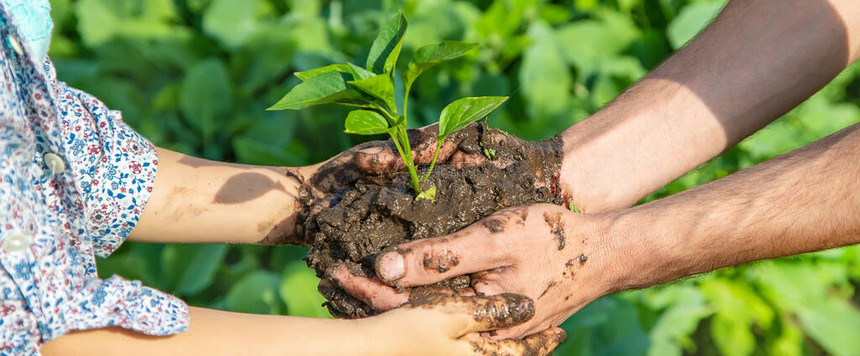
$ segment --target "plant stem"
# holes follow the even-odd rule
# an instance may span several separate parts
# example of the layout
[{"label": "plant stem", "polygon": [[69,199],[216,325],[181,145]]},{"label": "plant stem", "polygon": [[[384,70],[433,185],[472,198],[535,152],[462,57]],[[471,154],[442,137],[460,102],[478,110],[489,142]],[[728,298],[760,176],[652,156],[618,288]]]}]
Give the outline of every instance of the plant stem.
[{"label": "plant stem", "polygon": [[408,113],[408,104],[409,96],[411,89],[411,85],[405,88],[403,106],[404,126],[408,119],[407,117]]},{"label": "plant stem", "polygon": [[442,144],[442,142],[438,142],[431,164],[424,176],[420,181],[423,182],[427,180],[434,167],[437,160],[438,154],[441,148]]},{"label": "plant stem", "polygon": [[395,116],[394,116],[387,110],[381,106],[375,103],[372,107],[376,109],[376,110],[384,115],[389,124],[390,125],[394,125],[397,121]]},{"label": "plant stem", "polygon": [[398,135],[402,139],[401,144],[403,147],[401,155],[405,163],[410,174],[410,177],[412,181],[413,187],[417,193],[421,193],[420,181],[418,177],[416,168],[414,162],[412,158],[411,148],[406,131],[404,125],[398,125],[397,129],[398,131]]}]

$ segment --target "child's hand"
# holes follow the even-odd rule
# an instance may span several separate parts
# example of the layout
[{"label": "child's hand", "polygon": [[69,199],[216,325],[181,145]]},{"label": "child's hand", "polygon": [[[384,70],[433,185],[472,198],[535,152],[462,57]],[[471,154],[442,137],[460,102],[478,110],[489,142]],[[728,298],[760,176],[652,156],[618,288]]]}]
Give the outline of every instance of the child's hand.
[{"label": "child's hand", "polygon": [[378,355],[495,355],[503,356],[526,355],[549,355],[554,348],[566,338],[565,332],[559,328],[553,327],[522,339],[495,340],[481,335],[479,333],[520,324],[528,320],[534,315],[534,307],[531,298],[513,294],[504,294],[489,297],[431,296],[409,302],[402,307],[371,318],[358,321],[372,324],[367,330],[367,349],[369,354]]}]

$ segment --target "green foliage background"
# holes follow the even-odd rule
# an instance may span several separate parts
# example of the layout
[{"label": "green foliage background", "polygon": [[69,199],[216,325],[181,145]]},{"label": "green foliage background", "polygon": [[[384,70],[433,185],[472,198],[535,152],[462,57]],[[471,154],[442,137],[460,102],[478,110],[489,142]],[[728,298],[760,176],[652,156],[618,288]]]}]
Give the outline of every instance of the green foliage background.
[{"label": "green foliage background", "polygon": [[[51,51],[60,79],[94,94],[115,109],[123,110],[125,120],[159,146],[212,159],[271,165],[303,165],[319,162],[357,143],[358,138],[341,134],[345,111],[333,106],[295,112],[264,112],[297,81],[290,73],[336,62],[361,62],[380,24],[402,7],[411,24],[404,45],[405,56],[421,45],[444,40],[479,41],[483,47],[442,70],[431,70],[416,83],[410,115],[415,126],[436,120],[444,104],[468,95],[509,95],[513,96],[490,123],[527,139],[545,139],[595,112],[696,34],[719,10],[723,2],[699,0],[470,0],[52,0],[56,30]],[[556,355],[743,355],[860,354],[860,313],[857,289],[860,278],[860,250],[857,246],[727,269],[654,288],[605,297],[587,307],[563,324],[570,336]],[[128,243],[113,256],[99,262],[100,275],[118,274],[179,295],[191,304],[239,311],[326,317],[313,274],[300,259],[306,253],[302,248],[211,245],[161,245]],[[860,68],[853,66],[798,108],[754,136],[655,193],[649,199],[671,194],[721,177],[802,146],[860,120]]]}]

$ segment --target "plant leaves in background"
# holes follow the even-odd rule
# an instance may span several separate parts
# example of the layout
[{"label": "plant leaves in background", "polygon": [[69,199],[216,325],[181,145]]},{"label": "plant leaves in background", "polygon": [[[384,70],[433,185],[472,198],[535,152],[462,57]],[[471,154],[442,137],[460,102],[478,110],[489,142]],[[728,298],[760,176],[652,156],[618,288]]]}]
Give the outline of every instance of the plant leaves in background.
[{"label": "plant leaves in background", "polygon": [[206,137],[211,136],[219,125],[218,116],[223,115],[232,106],[231,83],[226,66],[218,59],[211,58],[194,65],[183,80],[179,95],[179,107],[182,113],[191,125],[197,129]]},{"label": "plant leaves in background", "polygon": [[247,274],[234,284],[227,293],[225,300],[227,306],[230,310],[244,313],[267,314],[278,314],[282,312],[282,304],[283,302],[279,293],[280,288],[281,278],[279,274],[273,272],[261,270],[256,270]]},{"label": "plant leaves in background", "polygon": [[290,315],[307,317],[328,318],[332,317],[322,305],[325,301],[324,297],[317,292],[317,287],[319,280],[313,271],[306,266],[304,262],[297,261],[287,265],[284,271],[280,286],[280,293],[287,306]]},{"label": "plant leaves in background", "polygon": [[196,294],[209,286],[212,282],[218,267],[222,262],[227,251],[227,246],[220,244],[174,244],[166,247],[162,253],[162,269],[171,280],[172,288],[168,289],[178,296],[188,296]]},{"label": "plant leaves in background", "polygon": [[261,0],[213,0],[204,13],[202,24],[205,32],[219,41],[227,48],[232,49],[236,49],[242,46],[252,36],[259,30],[260,25],[256,18]]},{"label": "plant leaves in background", "polygon": [[696,3],[685,6],[678,15],[669,25],[667,29],[667,36],[673,49],[678,49],[682,47],[697,35],[713,20],[723,7],[723,3],[719,2],[704,2],[702,3]]}]

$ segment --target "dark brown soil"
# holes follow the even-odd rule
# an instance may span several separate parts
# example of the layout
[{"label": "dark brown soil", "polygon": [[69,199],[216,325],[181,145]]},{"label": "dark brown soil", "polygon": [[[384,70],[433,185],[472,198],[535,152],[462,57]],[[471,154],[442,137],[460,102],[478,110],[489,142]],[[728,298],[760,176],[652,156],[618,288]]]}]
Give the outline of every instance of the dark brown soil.
[{"label": "dark brown soil", "polygon": [[[436,186],[436,201],[414,199],[414,192],[406,186],[410,179],[405,172],[362,178],[351,188],[337,194],[330,205],[302,222],[305,237],[314,242],[306,260],[322,280],[318,289],[328,301],[326,305],[334,316],[352,318],[374,315],[375,311],[369,306],[350,296],[328,277],[328,271],[340,264],[345,264],[354,274],[367,277],[375,275],[373,264],[375,257],[386,248],[413,240],[446,235],[457,231],[503,208],[538,203],[562,203],[558,193],[557,179],[561,156],[560,142],[556,138],[540,143],[524,143],[516,139],[494,139],[508,134],[479,125],[455,138],[462,152],[495,152],[492,164],[484,164],[461,168],[446,164],[437,165],[424,187]],[[462,276],[441,283],[437,286],[455,290],[470,287],[470,276]],[[458,263],[454,258],[441,261],[426,261],[427,267],[443,271]],[[417,289],[411,295],[427,294]],[[558,240],[561,247],[564,242],[561,235]],[[502,228],[491,224],[488,229]]]}]

